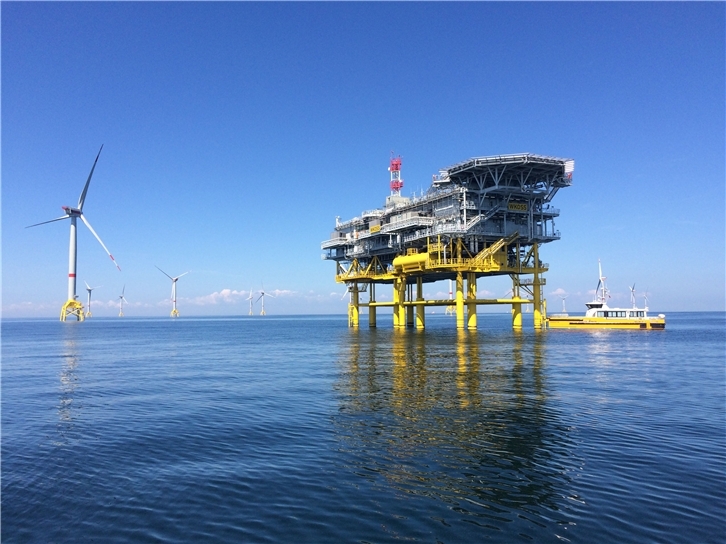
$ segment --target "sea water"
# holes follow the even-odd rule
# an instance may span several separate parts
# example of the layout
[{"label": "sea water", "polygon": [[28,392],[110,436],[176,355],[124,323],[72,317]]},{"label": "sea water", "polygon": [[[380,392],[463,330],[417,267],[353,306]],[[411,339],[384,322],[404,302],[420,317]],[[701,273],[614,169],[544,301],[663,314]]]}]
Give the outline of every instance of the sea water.
[{"label": "sea water", "polygon": [[456,331],[454,317],[431,315],[425,331],[394,330],[382,315],[377,329],[348,329],[345,316],[318,316],[152,319],[90,319],[83,323],[62,323],[52,320],[2,320],[2,542],[284,542],[336,543],[419,542],[619,542],[718,543],[726,541],[726,321],[724,313],[669,314],[666,331],[511,331],[507,315],[480,314],[478,332]]}]

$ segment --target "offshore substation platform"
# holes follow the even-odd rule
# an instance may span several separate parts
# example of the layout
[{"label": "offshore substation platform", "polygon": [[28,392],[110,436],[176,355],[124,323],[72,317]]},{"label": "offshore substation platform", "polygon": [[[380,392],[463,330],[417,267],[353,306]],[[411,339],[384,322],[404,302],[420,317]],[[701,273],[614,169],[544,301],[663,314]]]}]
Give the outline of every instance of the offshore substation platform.
[{"label": "offshore substation platform", "polygon": [[[477,305],[503,304],[511,306],[513,328],[522,329],[522,304],[533,304],[534,329],[544,328],[546,321],[546,302],[543,297],[544,273],[549,267],[539,259],[539,245],[561,238],[553,223],[560,211],[549,204],[559,189],[571,185],[575,160],[528,154],[515,154],[473,158],[439,171],[427,192],[417,197],[402,197],[401,157],[392,157],[389,166],[391,195],[386,198],[384,207],[362,212],[361,216],[342,222],[338,218],[330,239],[322,243],[323,258],[336,261],[336,282],[346,284],[349,294],[349,327],[359,327],[360,307],[368,307],[369,327],[376,327],[376,310],[380,307],[393,307],[393,328],[425,328],[425,308],[439,306],[454,307],[457,329],[477,329]],[[477,279],[483,277],[509,275],[512,281],[511,298],[477,299]],[[423,298],[423,284],[446,279],[455,281],[455,299],[427,300]],[[377,284],[393,284],[392,302],[375,300]],[[361,302],[361,294],[368,292],[368,302]]]}]

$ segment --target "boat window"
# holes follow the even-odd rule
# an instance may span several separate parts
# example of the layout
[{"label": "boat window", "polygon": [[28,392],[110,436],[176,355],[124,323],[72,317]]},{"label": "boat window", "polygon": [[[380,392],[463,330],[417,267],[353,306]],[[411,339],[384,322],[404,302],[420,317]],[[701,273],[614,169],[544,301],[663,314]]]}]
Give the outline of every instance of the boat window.
[{"label": "boat window", "polygon": [[603,317],[605,316],[605,312],[601,311],[598,311],[597,313],[597,317]]}]

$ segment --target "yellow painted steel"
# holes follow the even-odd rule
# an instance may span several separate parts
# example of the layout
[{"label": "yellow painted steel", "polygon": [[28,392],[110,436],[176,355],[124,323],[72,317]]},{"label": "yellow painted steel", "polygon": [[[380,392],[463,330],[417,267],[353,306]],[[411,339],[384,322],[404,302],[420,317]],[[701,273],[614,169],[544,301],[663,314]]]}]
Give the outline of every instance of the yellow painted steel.
[{"label": "yellow painted steel", "polygon": [[407,315],[405,301],[406,303],[406,291],[407,279],[404,275],[400,280],[398,285],[399,289],[399,295],[398,318],[398,324],[400,328],[405,328],[407,323]]},{"label": "yellow painted steel", "polygon": [[512,303],[512,328],[518,330],[522,329],[522,303]]},{"label": "yellow painted steel", "polygon": [[416,285],[417,289],[417,293],[416,300],[419,303],[416,307],[416,329],[425,329],[425,307],[423,304],[419,304],[423,301],[423,285],[422,278],[418,276]]},{"label": "yellow painted steel", "polygon": [[173,318],[179,317],[179,313],[177,309],[173,309],[171,312],[170,316]]},{"label": "yellow painted steel", "polygon": [[400,298],[400,292],[399,285],[403,279],[398,278],[394,280],[393,289],[393,325],[394,329],[399,327],[399,307],[401,302],[399,296]]},{"label": "yellow painted steel", "polygon": [[476,330],[477,326],[476,304],[472,301],[476,301],[476,275],[473,273],[467,273],[467,328],[470,330]]},{"label": "yellow painted steel", "polygon": [[621,329],[644,330],[665,330],[665,319],[657,317],[639,318],[624,318],[620,319],[577,316],[570,316],[566,317],[552,316],[547,319],[548,324],[548,328],[567,329]]},{"label": "yellow painted steel", "polygon": [[540,279],[540,265],[538,251],[538,244],[533,244],[534,266],[533,295],[534,302],[533,305],[534,306],[533,311],[534,329],[537,330],[543,328],[543,312]]},{"label": "yellow painted steel", "polygon": [[375,303],[375,284],[370,282],[369,287],[369,301],[368,310],[369,328],[376,328],[377,324],[377,319]]},{"label": "yellow painted steel", "polygon": [[350,288],[351,296],[351,300],[349,304],[349,326],[353,328],[359,328],[359,292],[357,283],[353,283],[353,284]]},{"label": "yellow painted steel", "polygon": [[[534,304],[534,329],[541,329],[547,326],[546,303],[543,297],[544,273],[548,268],[540,262],[538,243],[533,244],[524,257],[519,253],[518,232],[494,242],[475,254],[470,253],[461,238],[443,242],[440,236],[428,239],[424,251],[409,247],[407,254],[396,257],[389,266],[384,266],[376,256],[364,266],[355,258],[347,267],[337,262],[336,281],[347,284],[351,294],[351,301],[349,305],[349,326],[359,327],[360,306],[368,306],[369,327],[377,327],[377,307],[392,307],[394,328],[425,327],[425,306],[447,306],[455,312],[457,329],[475,330],[478,325],[476,306],[488,304],[511,304],[512,324],[513,329],[521,329],[523,325],[522,304]],[[512,298],[477,299],[477,277],[510,274],[513,282]],[[424,300],[422,280],[430,281],[439,275],[445,278],[456,277],[455,300]],[[374,288],[375,283],[389,283],[393,285],[393,302],[376,302]],[[359,282],[370,288],[369,302],[360,304],[359,298]],[[516,243],[516,252],[508,252],[507,247]],[[527,275],[533,275],[531,280],[519,279]],[[464,280],[468,287],[464,293]],[[512,255],[516,255],[517,259],[511,260]],[[414,280],[416,287],[413,291]]]},{"label": "yellow painted steel", "polygon": [[457,329],[464,329],[464,305],[463,282],[463,275],[461,272],[457,272],[456,279],[455,297],[456,303],[456,325]]},{"label": "yellow painted steel", "polygon": [[[408,305],[406,308],[406,327],[414,327],[414,306]],[[413,301],[413,284],[408,284],[407,287],[407,301]]]},{"label": "yellow painted steel", "polygon": [[78,300],[69,300],[62,306],[60,314],[60,321],[66,321],[69,316],[75,316],[78,321],[85,321],[85,316],[83,310],[83,306]]}]

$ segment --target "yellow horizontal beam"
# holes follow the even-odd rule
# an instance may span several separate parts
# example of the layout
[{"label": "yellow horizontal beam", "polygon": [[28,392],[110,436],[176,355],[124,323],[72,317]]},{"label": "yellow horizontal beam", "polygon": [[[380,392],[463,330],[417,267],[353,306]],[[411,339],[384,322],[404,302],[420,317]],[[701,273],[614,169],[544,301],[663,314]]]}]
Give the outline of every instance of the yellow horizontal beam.
[{"label": "yellow horizontal beam", "polygon": [[[464,299],[465,304],[473,303],[479,305],[512,304],[532,304],[534,300],[521,298],[509,298],[507,299],[476,299],[472,300]],[[457,301],[450,299],[443,299],[435,300],[420,300],[401,302],[400,304],[404,306],[447,306],[454,305]],[[395,302],[386,301],[385,302],[359,303],[359,306],[380,307],[394,306]]]},{"label": "yellow horizontal beam", "polygon": [[[402,277],[413,277],[424,274],[429,275],[434,275],[438,273],[445,274],[449,274],[454,272],[497,275],[512,274],[523,275],[534,274],[535,270],[534,267],[525,268],[503,267],[495,270],[489,269],[485,270],[478,267],[469,267],[457,265],[448,265],[435,268],[424,268],[413,271],[408,271],[397,274],[391,273],[382,274],[364,273],[358,273],[342,274],[336,275],[335,279],[337,283],[341,283],[358,281],[379,282],[391,283],[395,278]],[[547,272],[547,268],[541,267],[539,273]]]}]

